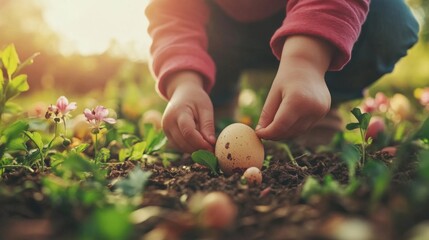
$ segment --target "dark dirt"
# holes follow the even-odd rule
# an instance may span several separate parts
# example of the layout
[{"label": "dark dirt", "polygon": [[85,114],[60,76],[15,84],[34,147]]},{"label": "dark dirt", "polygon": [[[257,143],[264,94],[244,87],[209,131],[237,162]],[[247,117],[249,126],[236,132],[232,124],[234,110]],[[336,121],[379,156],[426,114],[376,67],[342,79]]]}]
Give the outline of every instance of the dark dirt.
[{"label": "dark dirt", "polygon": [[[239,173],[231,176],[214,175],[207,168],[193,163],[187,154],[166,169],[160,162],[140,164],[142,168],[153,172],[146,186],[143,199],[139,207],[154,211],[153,215],[135,226],[134,239],[157,239],[153,236],[164,236],[164,239],[341,239],[340,229],[357,230],[362,237],[368,230],[369,239],[402,239],[413,224],[428,218],[426,214],[419,217],[411,215],[404,219],[411,222],[404,223],[396,219],[404,217],[399,209],[408,207],[403,197],[398,192],[402,184],[412,179],[413,167],[409,166],[395,176],[395,180],[386,197],[377,206],[371,206],[369,189],[364,187],[351,197],[328,196],[311,198],[308,202],[300,198],[301,189],[307,176],[312,176],[320,180],[329,173],[341,183],[348,183],[348,170],[337,154],[327,153],[309,153],[298,147],[291,148],[299,166],[293,165],[283,151],[267,144],[265,153],[273,156],[269,167],[262,169],[263,183],[259,186],[249,186],[241,182]],[[64,231],[56,227],[65,225],[57,222],[68,221],[66,217],[60,218],[41,191],[41,173],[30,174],[22,169],[8,171],[4,174],[2,187],[15,189],[16,194],[0,199],[0,224],[5,230],[5,239],[43,239],[67,239],[71,237],[66,235],[74,230]],[[198,193],[206,193],[218,190],[230,195],[239,210],[235,224],[225,231],[201,229],[190,211],[189,200]],[[112,179],[125,175],[137,165],[137,162],[126,161],[121,164],[112,164],[107,178]],[[373,157],[387,165],[391,164],[392,157],[377,152]]]}]

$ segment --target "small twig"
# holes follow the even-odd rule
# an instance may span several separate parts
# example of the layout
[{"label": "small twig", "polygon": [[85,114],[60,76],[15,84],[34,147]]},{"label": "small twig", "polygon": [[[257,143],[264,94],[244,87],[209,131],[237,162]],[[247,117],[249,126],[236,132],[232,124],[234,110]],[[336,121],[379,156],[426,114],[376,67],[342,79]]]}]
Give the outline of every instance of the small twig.
[{"label": "small twig", "polygon": [[303,157],[312,155],[308,153],[303,153],[303,154],[296,157],[295,156],[295,160],[296,160]]}]

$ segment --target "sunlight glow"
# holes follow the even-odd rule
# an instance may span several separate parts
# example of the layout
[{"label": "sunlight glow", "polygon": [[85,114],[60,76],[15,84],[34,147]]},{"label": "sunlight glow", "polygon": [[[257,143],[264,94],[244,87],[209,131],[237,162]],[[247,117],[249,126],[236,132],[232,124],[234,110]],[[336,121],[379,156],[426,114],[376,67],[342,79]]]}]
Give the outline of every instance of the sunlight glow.
[{"label": "sunlight glow", "polygon": [[145,8],[148,4],[148,0],[63,0],[40,0],[44,9],[44,17],[46,21],[61,37],[61,52],[65,54],[79,53],[84,55],[97,54],[103,53],[110,47],[114,45],[114,50],[115,54],[122,54],[134,60],[147,60],[150,41],[147,31],[148,22],[144,14]]}]

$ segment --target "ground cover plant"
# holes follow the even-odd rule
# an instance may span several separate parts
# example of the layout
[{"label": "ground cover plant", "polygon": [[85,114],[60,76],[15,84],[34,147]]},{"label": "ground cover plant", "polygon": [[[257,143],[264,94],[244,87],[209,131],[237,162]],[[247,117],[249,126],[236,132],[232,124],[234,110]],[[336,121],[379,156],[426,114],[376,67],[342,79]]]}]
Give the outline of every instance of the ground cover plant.
[{"label": "ground cover plant", "polygon": [[[12,101],[28,89],[27,76],[20,71],[37,59],[37,54],[21,62],[13,44],[0,50],[0,239],[273,239],[427,239],[429,234],[429,124],[427,117],[429,108],[429,88],[416,89],[414,96],[407,97],[398,93],[388,97],[380,92],[372,96],[367,95],[358,106],[344,106],[351,120],[330,145],[316,150],[309,150],[292,142],[263,142],[264,157],[261,169],[250,168],[226,174],[219,166],[217,157],[212,152],[200,151],[190,154],[180,154],[169,149],[164,135],[159,126],[160,113],[149,109],[138,119],[126,118],[116,106],[106,106],[96,103],[84,107],[79,100],[61,96],[33,117]],[[241,121],[252,126],[255,119],[252,104],[260,105],[257,100],[243,107]]]}]

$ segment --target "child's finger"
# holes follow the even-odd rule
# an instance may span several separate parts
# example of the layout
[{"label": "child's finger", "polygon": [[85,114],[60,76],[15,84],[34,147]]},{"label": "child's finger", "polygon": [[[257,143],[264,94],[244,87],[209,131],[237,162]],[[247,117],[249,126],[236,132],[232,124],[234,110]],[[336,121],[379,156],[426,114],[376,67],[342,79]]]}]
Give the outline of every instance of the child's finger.
[{"label": "child's finger", "polygon": [[172,128],[169,135],[172,140],[173,140],[174,144],[174,145],[178,146],[181,151],[185,153],[189,153],[193,152],[193,148],[188,142],[184,140],[183,136],[181,134],[180,130],[177,125],[176,127]]},{"label": "child's finger", "polygon": [[256,130],[257,131],[260,129],[266,128],[267,126],[271,124],[273,120],[280,105],[282,99],[279,91],[270,91],[264,104]]},{"label": "child's finger", "polygon": [[290,110],[288,104],[284,101],[282,101],[272,121],[269,125],[264,128],[257,130],[256,132],[258,136],[264,139],[276,140],[287,139],[292,126],[295,124],[298,119],[296,115],[290,114]]},{"label": "child's finger", "polygon": [[211,150],[211,145],[205,140],[201,134],[196,128],[196,124],[193,116],[189,114],[183,114],[179,116],[177,120],[178,128],[183,139],[183,141],[186,141],[191,147],[192,145],[192,151],[194,151],[200,149],[204,149]]},{"label": "child's finger", "polygon": [[205,140],[211,144],[214,145],[216,141],[215,134],[214,117],[213,110],[209,109],[201,109],[199,112],[199,127],[202,134]]}]

